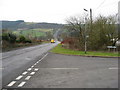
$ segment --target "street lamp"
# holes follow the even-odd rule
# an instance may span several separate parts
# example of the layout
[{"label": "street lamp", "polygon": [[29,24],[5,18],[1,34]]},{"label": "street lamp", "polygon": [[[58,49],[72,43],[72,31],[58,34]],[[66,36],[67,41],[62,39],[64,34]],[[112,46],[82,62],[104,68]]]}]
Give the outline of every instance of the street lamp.
[{"label": "street lamp", "polygon": [[88,12],[88,10],[86,9],[83,10]]},{"label": "street lamp", "polygon": [[[85,48],[85,55],[87,52],[87,38],[86,31],[86,27],[87,17],[88,13],[85,17],[85,44],[84,42]],[[87,8],[86,10],[85,8],[84,11],[88,12]]]}]

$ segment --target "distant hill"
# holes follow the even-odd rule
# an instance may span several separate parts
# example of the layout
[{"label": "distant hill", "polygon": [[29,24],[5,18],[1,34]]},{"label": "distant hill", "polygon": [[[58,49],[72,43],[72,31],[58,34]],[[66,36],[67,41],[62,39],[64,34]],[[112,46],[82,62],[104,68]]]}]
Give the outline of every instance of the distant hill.
[{"label": "distant hill", "polygon": [[58,29],[63,27],[64,25],[63,24],[51,23],[38,23],[28,22],[24,22],[24,20],[19,20],[15,21],[1,21],[0,22],[2,22],[2,27],[3,29],[14,30],[20,30],[33,29],[37,28],[48,29]]},{"label": "distant hill", "polygon": [[19,20],[17,21],[0,21],[1,22],[2,22],[2,28],[5,29],[13,30],[17,30],[20,24],[24,23],[24,21],[23,20]]}]

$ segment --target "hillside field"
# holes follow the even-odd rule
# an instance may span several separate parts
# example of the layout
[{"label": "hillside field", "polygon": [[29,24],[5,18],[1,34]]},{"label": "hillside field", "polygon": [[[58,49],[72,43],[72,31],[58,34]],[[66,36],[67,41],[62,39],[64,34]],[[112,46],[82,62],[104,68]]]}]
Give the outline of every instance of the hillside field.
[{"label": "hillside field", "polygon": [[28,36],[37,37],[46,36],[46,35],[47,32],[51,32],[53,35],[53,29],[43,29],[39,28],[37,29],[33,29],[25,30],[21,30],[13,31],[14,34],[19,35],[23,35],[27,37]]}]

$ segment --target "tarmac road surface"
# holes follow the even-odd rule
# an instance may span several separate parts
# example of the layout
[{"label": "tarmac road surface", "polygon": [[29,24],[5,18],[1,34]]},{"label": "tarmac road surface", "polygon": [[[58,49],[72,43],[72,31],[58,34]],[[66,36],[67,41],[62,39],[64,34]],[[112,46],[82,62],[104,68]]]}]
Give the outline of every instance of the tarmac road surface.
[{"label": "tarmac road surface", "polygon": [[15,78],[26,69],[38,60],[46,53],[51,49],[56,46],[59,42],[57,42],[52,44],[50,43],[45,44],[29,47],[25,48],[11,51],[3,53],[2,54],[2,59],[0,59],[1,62],[2,60],[2,67],[0,67],[0,69],[2,72],[2,78],[0,78],[0,81],[2,81],[2,86],[5,87],[9,82]]},{"label": "tarmac road surface", "polygon": [[[27,68],[25,69],[24,67],[24,72],[20,73],[19,71],[19,75],[15,78],[14,78],[4,87],[9,88],[118,88],[118,58],[109,58],[91,57],[74,56],[62,55],[50,53],[46,53],[48,54],[44,54],[44,56],[33,64]],[[26,72],[28,73],[25,73]]]}]

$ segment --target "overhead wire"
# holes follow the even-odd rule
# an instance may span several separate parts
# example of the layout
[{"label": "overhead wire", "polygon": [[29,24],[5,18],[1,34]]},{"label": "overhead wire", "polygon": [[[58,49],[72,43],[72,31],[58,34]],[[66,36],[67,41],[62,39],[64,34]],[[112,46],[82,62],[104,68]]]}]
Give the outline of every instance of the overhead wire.
[{"label": "overhead wire", "polygon": [[118,0],[117,0],[108,4],[103,5],[104,4],[106,0],[105,0],[96,8],[93,9],[95,10],[100,9],[102,5],[102,8],[105,7],[107,7],[111,5],[114,5],[120,1]]},{"label": "overhead wire", "polygon": [[[112,8],[116,8],[116,6],[115,6],[118,1],[119,3],[119,0],[116,0],[113,2],[103,5],[106,1],[107,0],[103,0],[97,8],[94,8],[94,10],[98,12],[102,10],[100,9],[104,9],[102,8],[107,7],[111,5],[115,7]],[[116,9],[112,12],[116,13],[116,10],[118,9]]]},{"label": "overhead wire", "polygon": [[104,0],[96,9],[100,8],[104,3],[106,0]]}]

